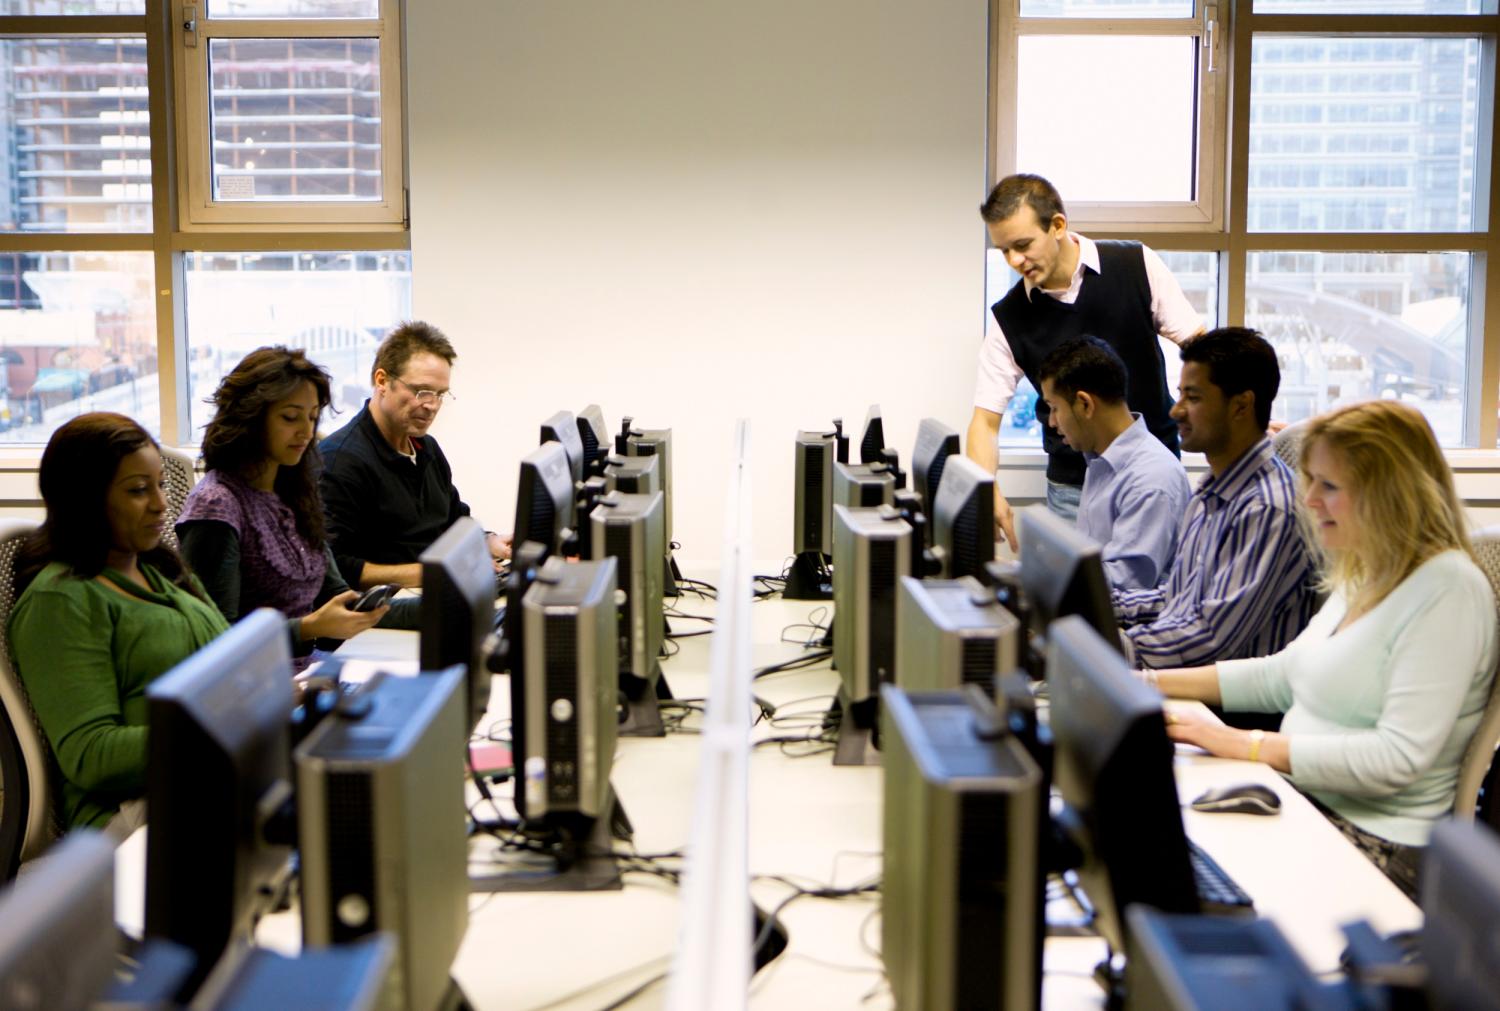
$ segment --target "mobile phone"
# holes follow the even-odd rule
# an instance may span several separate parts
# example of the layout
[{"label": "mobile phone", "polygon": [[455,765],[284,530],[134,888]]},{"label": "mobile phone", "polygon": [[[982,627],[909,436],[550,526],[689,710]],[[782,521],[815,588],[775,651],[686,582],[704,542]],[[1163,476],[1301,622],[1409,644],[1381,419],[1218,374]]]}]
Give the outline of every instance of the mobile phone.
[{"label": "mobile phone", "polygon": [[365,591],[349,605],[349,609],[359,612],[367,612],[378,608],[389,602],[389,600],[400,588],[395,584],[381,584]]}]

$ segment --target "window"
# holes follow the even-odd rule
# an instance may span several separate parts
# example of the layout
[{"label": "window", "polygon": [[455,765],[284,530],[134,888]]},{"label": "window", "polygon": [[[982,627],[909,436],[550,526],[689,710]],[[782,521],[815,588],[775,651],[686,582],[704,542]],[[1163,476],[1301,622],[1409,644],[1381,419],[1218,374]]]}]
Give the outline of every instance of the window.
[{"label": "window", "polygon": [[[358,407],[377,340],[410,308],[409,238],[404,225],[398,7],[387,0],[83,0],[0,0],[0,207],[0,443],[43,443],[60,423],[89,410],[114,410],[131,415],[169,444],[196,441],[212,386],[247,350],[272,342],[302,348],[333,373],[337,404]],[[199,156],[209,191],[188,184]],[[195,44],[189,44],[184,17],[197,25]]]},{"label": "window", "polygon": [[[1023,120],[1018,91],[1005,91],[1007,39],[1075,23],[1079,34],[1129,33],[1126,10],[1168,34],[1191,23],[1210,26],[1221,6],[1232,22],[1201,30],[1199,46],[1217,30],[1225,52],[1249,53],[1222,82],[1226,104],[1245,125],[1230,131],[1227,118],[1198,117],[1197,143],[1228,152],[1220,171],[1209,228],[1194,227],[1174,203],[1138,203],[1133,218],[1070,195],[1066,173],[1058,181],[1075,227],[1096,238],[1141,238],[1159,249],[1192,250],[1163,256],[1212,323],[1259,328],[1277,348],[1284,375],[1276,415],[1291,422],[1352,400],[1379,397],[1407,400],[1423,410],[1445,446],[1496,446],[1498,396],[1490,377],[1500,372],[1500,309],[1487,310],[1484,292],[1500,291],[1500,243],[1491,237],[1488,209],[1492,185],[1497,18],[1494,0],[1249,0],[1237,4],[1136,2],[1116,6],[1099,0],[995,0],[995,132]],[[1113,154],[1085,130],[1069,141],[1077,165],[1114,165]],[[1015,171],[1048,171],[1019,157],[1027,149],[1019,143],[1010,152],[997,145],[992,180]],[[1162,121],[1170,143],[1180,127],[1171,111]],[[1004,292],[992,270],[990,300]],[[1213,263],[1208,271],[1184,254]],[[1357,15],[1380,15],[1376,24]]]}]

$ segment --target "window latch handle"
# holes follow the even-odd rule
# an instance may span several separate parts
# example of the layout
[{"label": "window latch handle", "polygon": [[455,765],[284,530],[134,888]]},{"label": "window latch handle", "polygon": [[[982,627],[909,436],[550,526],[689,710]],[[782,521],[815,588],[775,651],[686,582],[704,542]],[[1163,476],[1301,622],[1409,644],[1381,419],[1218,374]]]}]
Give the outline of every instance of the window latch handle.
[{"label": "window latch handle", "polygon": [[185,47],[196,47],[198,30],[197,21],[197,6],[188,6],[183,8],[183,19],[182,23],[183,43]]},{"label": "window latch handle", "polygon": [[1204,32],[1203,37],[1206,54],[1206,73],[1213,73],[1217,71],[1216,60],[1218,9],[1217,4],[1207,4],[1204,8]]}]

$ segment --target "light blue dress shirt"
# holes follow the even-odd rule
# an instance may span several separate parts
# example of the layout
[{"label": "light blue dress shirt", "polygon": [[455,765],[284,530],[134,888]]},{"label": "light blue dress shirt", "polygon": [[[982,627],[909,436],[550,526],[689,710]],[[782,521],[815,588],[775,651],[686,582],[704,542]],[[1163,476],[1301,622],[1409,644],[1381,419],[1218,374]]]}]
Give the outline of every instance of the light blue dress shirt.
[{"label": "light blue dress shirt", "polygon": [[1085,453],[1086,469],[1076,526],[1083,533],[1103,545],[1104,568],[1113,589],[1155,588],[1165,577],[1176,551],[1181,522],[1192,493],[1182,462],[1147,429],[1140,413],[1132,413],[1133,423],[1100,454]]}]

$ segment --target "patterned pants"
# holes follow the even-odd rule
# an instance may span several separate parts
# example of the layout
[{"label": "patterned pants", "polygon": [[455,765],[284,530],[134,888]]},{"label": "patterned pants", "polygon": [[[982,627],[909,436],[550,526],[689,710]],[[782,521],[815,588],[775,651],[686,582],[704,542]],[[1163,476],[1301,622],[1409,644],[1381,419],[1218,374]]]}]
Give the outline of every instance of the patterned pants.
[{"label": "patterned pants", "polygon": [[1314,799],[1309,799],[1324,816],[1413,902],[1418,902],[1419,869],[1425,847],[1403,845],[1372,834],[1360,828]]}]

